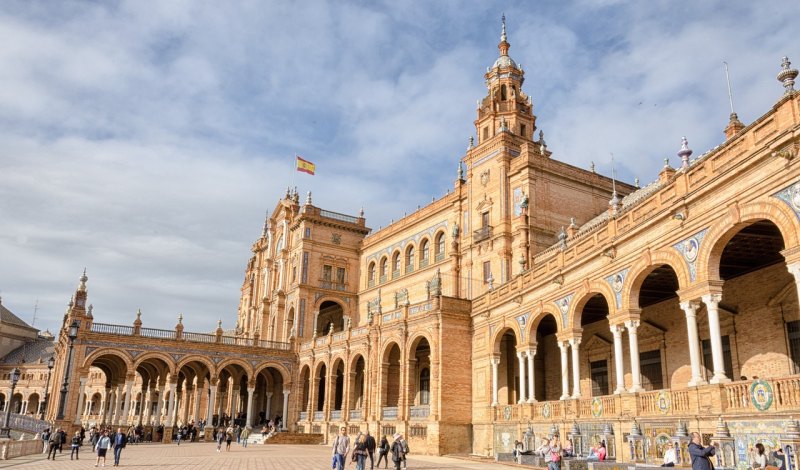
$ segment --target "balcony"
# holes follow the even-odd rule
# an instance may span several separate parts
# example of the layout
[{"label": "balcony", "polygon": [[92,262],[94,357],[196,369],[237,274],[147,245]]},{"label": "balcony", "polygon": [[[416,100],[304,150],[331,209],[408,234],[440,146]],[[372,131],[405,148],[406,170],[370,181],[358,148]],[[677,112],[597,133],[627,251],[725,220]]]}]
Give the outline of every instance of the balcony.
[{"label": "balcony", "polygon": [[324,412],[322,411],[315,411],[313,415],[313,420],[318,422],[319,421],[323,421],[324,419]]},{"label": "balcony", "polygon": [[392,271],[392,279],[395,279],[400,277],[400,270],[398,269]]},{"label": "balcony", "polygon": [[423,420],[428,418],[430,414],[430,405],[418,405],[416,406],[411,406],[410,411],[410,418],[413,420]]},{"label": "balcony", "polygon": [[362,420],[362,410],[350,410],[349,413],[349,420],[352,421]]},{"label": "balcony", "polygon": [[330,420],[333,421],[337,421],[341,420],[342,415],[342,411],[340,410],[332,410],[330,414]]},{"label": "balcony", "polygon": [[492,227],[488,225],[473,231],[473,242],[476,243],[489,239],[492,235]]},{"label": "balcony", "polygon": [[398,407],[382,407],[382,419],[390,420],[394,420],[397,419],[398,415]]},{"label": "balcony", "polygon": [[347,284],[344,282],[338,282],[326,279],[321,279],[319,282],[319,286],[324,289],[340,291],[347,291]]},{"label": "balcony", "polygon": [[307,421],[308,419],[308,412],[306,411],[301,411],[299,414],[299,420],[302,421]]}]

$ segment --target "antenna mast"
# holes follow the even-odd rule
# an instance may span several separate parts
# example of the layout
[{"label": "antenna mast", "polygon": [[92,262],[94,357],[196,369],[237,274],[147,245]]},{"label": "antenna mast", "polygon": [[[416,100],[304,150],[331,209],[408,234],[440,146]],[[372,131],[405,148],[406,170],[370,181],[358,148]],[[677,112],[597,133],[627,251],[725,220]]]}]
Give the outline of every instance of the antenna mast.
[{"label": "antenna mast", "polygon": [[735,114],[734,109],[732,94],[732,90],[730,78],[728,65],[726,61],[723,61],[723,62],[725,69],[725,73],[726,77],[730,108],[731,110],[731,114]]},{"label": "antenna mast", "polygon": [[33,320],[32,318],[31,326],[35,326],[36,320],[37,320],[38,306],[38,299],[37,297],[35,304],[33,315]]}]

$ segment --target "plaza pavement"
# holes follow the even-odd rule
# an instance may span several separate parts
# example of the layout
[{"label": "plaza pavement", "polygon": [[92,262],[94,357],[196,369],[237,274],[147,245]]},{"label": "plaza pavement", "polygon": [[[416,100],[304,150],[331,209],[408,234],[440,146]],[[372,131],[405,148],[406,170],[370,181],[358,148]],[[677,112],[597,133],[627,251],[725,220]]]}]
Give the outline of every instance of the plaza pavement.
[{"label": "plaza pavement", "polygon": [[[322,470],[331,468],[331,448],[326,446],[290,445],[252,445],[244,448],[232,443],[230,452],[216,452],[216,443],[185,443],[180,445],[149,444],[129,445],[123,450],[120,467],[135,469],[155,468],[189,470],[211,470],[232,469],[255,470]],[[45,454],[40,454],[0,462],[0,468],[46,470],[94,469],[95,457],[90,447],[84,446],[80,453],[80,460],[70,460],[67,449],[53,461],[45,460]],[[438,469],[507,470],[513,466],[501,464],[480,462],[443,457],[409,455],[408,469]],[[106,467],[113,468],[113,452],[109,451]],[[355,463],[348,463],[347,470],[355,469]]]}]

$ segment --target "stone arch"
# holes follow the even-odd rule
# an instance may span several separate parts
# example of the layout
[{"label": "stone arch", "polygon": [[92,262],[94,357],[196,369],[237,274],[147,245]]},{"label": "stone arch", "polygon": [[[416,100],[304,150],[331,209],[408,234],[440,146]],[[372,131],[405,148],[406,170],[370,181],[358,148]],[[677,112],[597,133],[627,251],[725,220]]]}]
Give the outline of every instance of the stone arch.
[{"label": "stone arch", "polygon": [[706,234],[697,257],[697,276],[699,280],[720,280],[719,267],[723,251],[727,244],[740,230],[761,220],[765,220],[774,224],[780,232],[786,249],[800,246],[800,237],[798,233],[800,226],[794,213],[787,205],[779,201],[773,202],[768,200],[751,203],[740,207],[736,210],[732,209],[723,218],[712,225]]},{"label": "stone arch", "polygon": [[320,372],[323,366],[325,367],[326,371],[326,373],[329,368],[328,360],[322,359],[317,362],[315,362],[311,368],[313,372],[313,377],[320,377]]},{"label": "stone arch", "polygon": [[206,366],[208,372],[211,378],[215,378],[218,377],[216,367],[211,360],[203,356],[190,356],[182,358],[176,365],[176,371],[180,371],[184,367],[193,362],[197,362],[201,363]]},{"label": "stone arch", "polygon": [[[280,374],[285,385],[291,382],[291,375],[288,369],[282,364],[275,362],[268,362],[260,365],[256,368],[253,377],[256,377],[267,369],[270,368],[277,370]],[[303,367],[308,367],[307,365]]]},{"label": "stone arch", "polygon": [[358,363],[359,358],[363,359],[366,366],[367,362],[367,355],[361,352],[356,352],[351,354],[347,366],[349,371],[353,371]]},{"label": "stone arch", "polygon": [[433,235],[434,245],[434,256],[440,255],[444,256],[446,252],[446,235],[444,229],[440,229]]},{"label": "stone arch", "polygon": [[231,365],[237,365],[241,367],[244,371],[248,378],[253,377],[252,366],[244,360],[237,358],[228,358],[220,363],[217,367],[215,373],[218,378],[225,368]]},{"label": "stone arch", "polygon": [[167,354],[158,352],[147,352],[136,357],[134,361],[134,370],[138,369],[143,363],[149,359],[160,359],[166,364],[167,368],[166,372],[170,374],[170,375],[174,375],[179,369],[176,367],[175,360]]},{"label": "stone arch", "polygon": [[690,277],[688,268],[685,261],[674,248],[669,247],[657,251],[651,252],[649,256],[642,257],[638,260],[630,267],[622,292],[622,309],[639,309],[639,299],[640,289],[647,275],[660,266],[667,265],[674,271],[678,279],[679,289],[683,289],[690,285]]},{"label": "stone arch", "polygon": [[[82,368],[87,370],[91,367],[93,362],[103,356],[113,356],[119,358],[126,365],[126,373],[135,371],[133,365],[133,361],[129,354],[124,351],[119,349],[102,348],[91,352],[83,361]],[[104,369],[103,372],[107,372]]]},{"label": "stone arch", "polygon": [[[319,323],[320,309],[326,302],[335,303],[341,309],[342,321],[346,319],[352,321],[352,318],[349,305],[340,298],[332,295],[325,295],[316,300],[314,304],[315,317],[314,319],[315,331],[317,331],[319,335],[324,335],[328,333],[327,328],[322,332],[319,331],[321,326]],[[334,328],[335,333],[342,330]]]},{"label": "stone arch", "polygon": [[384,342],[382,346],[380,355],[379,364],[383,364],[386,360],[391,351],[393,346],[397,346],[401,353],[401,363],[402,361],[402,356],[405,351],[403,349],[400,344],[400,342],[393,338]]},{"label": "stone arch", "polygon": [[526,331],[526,336],[528,339],[525,344],[534,345],[536,342],[536,334],[541,321],[545,319],[548,316],[552,316],[556,323],[558,330],[560,331],[564,329],[564,324],[563,326],[560,312],[551,304],[545,304],[528,319]]},{"label": "stone arch", "polygon": [[517,345],[523,344],[522,343],[521,335],[518,327],[515,322],[504,325],[500,327],[493,333],[490,344],[492,354],[500,354],[500,344],[503,337],[509,330],[513,333]]},{"label": "stone arch", "polygon": [[418,345],[423,339],[427,341],[433,351],[434,343],[431,338],[427,333],[419,332],[410,337],[407,343],[407,348],[405,352],[405,356],[410,358],[414,352]]},{"label": "stone arch", "polygon": [[581,320],[582,311],[587,302],[596,295],[602,295],[605,299],[610,309],[616,310],[616,301],[613,291],[609,285],[605,280],[597,280],[583,286],[575,293],[570,306],[568,314],[568,323],[564,329],[579,329]]}]

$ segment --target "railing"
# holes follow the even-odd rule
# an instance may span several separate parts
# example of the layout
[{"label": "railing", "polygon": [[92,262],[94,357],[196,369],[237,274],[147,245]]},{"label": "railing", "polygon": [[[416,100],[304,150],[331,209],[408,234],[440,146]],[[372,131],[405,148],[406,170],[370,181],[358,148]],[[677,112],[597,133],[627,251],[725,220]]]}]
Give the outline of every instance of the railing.
[{"label": "railing", "polygon": [[39,454],[42,452],[42,447],[43,445],[41,440],[35,439],[37,440],[5,440],[0,443],[0,460],[8,460],[14,458],[28,455]]},{"label": "railing", "polygon": [[439,262],[444,260],[445,253],[442,251],[438,253],[436,253],[435,258],[435,262]]},{"label": "railing", "polygon": [[194,342],[209,343],[216,343],[216,335],[203,333],[187,332],[182,333],[182,339],[186,341]]},{"label": "railing", "polygon": [[323,279],[319,281],[320,287],[326,289],[330,290],[345,291],[348,289],[346,283],[342,283]]},{"label": "railing", "polygon": [[410,265],[406,265],[405,270],[406,274],[411,273],[414,271],[414,267],[413,264],[408,264]]},{"label": "railing", "polygon": [[95,333],[102,333],[109,334],[124,335],[128,336],[133,335],[134,329],[132,326],[100,323],[92,323],[91,331]]},{"label": "railing", "polygon": [[494,417],[496,421],[503,421],[516,420],[520,418],[521,406],[525,405],[510,405],[499,405],[494,407],[494,411],[495,415]]},{"label": "railing", "polygon": [[413,421],[413,419],[427,419],[430,414],[430,405],[418,405],[416,406],[410,406],[410,417]]},{"label": "railing", "polygon": [[373,279],[368,279],[368,286],[369,288],[374,287],[375,283],[374,277]]},{"label": "railing", "polygon": [[330,420],[332,421],[336,421],[341,420],[342,415],[342,411],[340,410],[332,410],[330,414]]},{"label": "railing", "polygon": [[222,336],[221,339],[222,344],[230,345],[234,345],[245,346],[249,345],[250,341],[249,339],[244,337],[226,336]]},{"label": "railing", "polygon": [[[28,416],[22,415],[15,413],[11,413],[9,420],[9,427],[14,430],[36,433],[40,432],[49,427],[51,423]],[[5,423],[6,412],[0,412],[0,423]]]},{"label": "railing", "polygon": [[382,407],[382,419],[397,419],[398,415],[398,407]]},{"label": "railing", "polygon": [[672,407],[673,411],[678,412],[687,412],[691,410],[691,405],[689,392],[690,391],[686,390],[671,391],[672,397]]},{"label": "railing", "polygon": [[288,343],[266,340],[259,340],[259,346],[263,348],[267,348],[283,350],[289,350],[292,344]]},{"label": "railing", "polygon": [[379,281],[382,284],[386,282],[387,280],[387,275],[385,274],[381,275],[380,274]]},{"label": "railing", "polygon": [[428,266],[429,262],[428,258],[422,258],[420,261],[419,266],[420,264],[420,268],[423,268]]},{"label": "railing", "polygon": [[487,225],[478,229],[473,231],[473,242],[477,243],[478,242],[488,239],[492,236],[492,227]]},{"label": "railing", "polygon": [[398,269],[392,271],[392,279],[395,279],[400,277],[400,270]]},{"label": "railing", "polygon": [[322,411],[314,411],[313,418],[314,421],[323,421],[324,419],[324,412]]},{"label": "railing", "polygon": [[320,210],[320,216],[333,219],[350,223],[357,224],[359,220],[357,217],[355,217],[335,212],[324,210]]},{"label": "railing", "polygon": [[299,414],[299,420],[302,421],[307,421],[308,419],[308,412],[306,411],[301,411]]},{"label": "railing", "polygon": [[362,410],[350,410],[349,413],[349,420],[353,421],[354,420],[362,420]]},{"label": "railing", "polygon": [[774,380],[775,386],[776,402],[777,406],[783,408],[796,408],[800,407],[800,378],[796,377]]},{"label": "railing", "polygon": [[750,408],[750,403],[749,383],[737,382],[735,383],[725,384],[725,405],[728,410],[745,410]]},{"label": "railing", "polygon": [[145,337],[151,338],[166,339],[174,339],[176,334],[175,330],[169,330],[150,328],[140,328],[140,336]]}]

